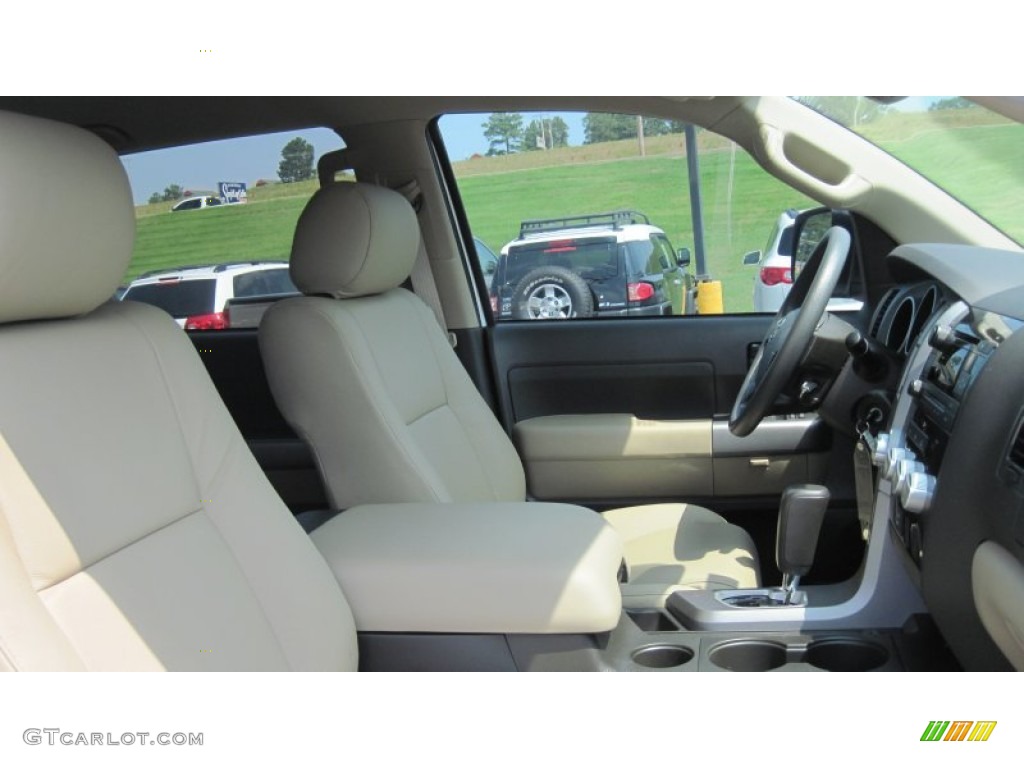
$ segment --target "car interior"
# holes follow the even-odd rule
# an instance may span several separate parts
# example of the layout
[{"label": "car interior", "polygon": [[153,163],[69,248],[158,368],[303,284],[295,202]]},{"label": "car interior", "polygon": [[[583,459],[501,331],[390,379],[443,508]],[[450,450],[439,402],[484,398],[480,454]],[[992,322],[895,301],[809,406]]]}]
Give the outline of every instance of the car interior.
[{"label": "car interior", "polygon": [[[115,98],[4,97],[0,99],[0,613],[0,670],[636,671],[1007,671],[1024,669],[1024,391],[1024,255],[1018,241],[890,154],[794,99],[779,97],[363,97]],[[795,214],[793,285],[778,312],[497,322],[475,252],[473,220],[438,121],[447,114],[565,109],[657,116],[721,135],[749,154],[764,172],[818,204]],[[291,241],[290,275],[301,296],[276,297],[257,326],[186,332],[155,306],[112,299],[137,249],[136,204],[121,158],[140,151],[322,126],[340,135],[345,146],[318,159],[318,188],[301,209]],[[978,101],[1018,129],[1024,114],[1020,99]],[[858,299],[835,312],[835,296]]]}]

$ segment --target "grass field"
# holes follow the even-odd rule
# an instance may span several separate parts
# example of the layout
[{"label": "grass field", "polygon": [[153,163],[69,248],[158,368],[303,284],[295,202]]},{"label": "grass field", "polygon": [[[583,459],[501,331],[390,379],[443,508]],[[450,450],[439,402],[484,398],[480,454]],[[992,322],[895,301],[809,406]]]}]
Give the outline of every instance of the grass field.
[{"label": "grass field", "polygon": [[[520,220],[629,208],[642,211],[667,232],[675,247],[694,247],[685,157],[681,135],[648,138],[646,157],[638,157],[635,140],[491,158],[476,158],[454,164],[459,186],[474,234],[497,250],[518,234]],[[906,162],[921,168],[955,194],[977,202],[995,224],[1024,242],[1024,126],[1006,123],[979,124],[978,110],[955,110],[940,117],[957,130],[941,137],[932,136],[934,115],[893,114],[862,128],[863,133]],[[295,184],[275,184],[249,189],[249,204],[169,214],[169,202],[137,207],[137,248],[125,281],[145,271],[194,264],[242,260],[287,259],[295,224],[306,200],[316,188],[315,181]],[[701,132],[699,138],[706,249],[710,276],[723,281],[726,312],[750,311],[754,269],[741,264],[743,253],[762,248],[781,210],[813,206],[812,202],[762,170],[744,153],[715,136]],[[998,175],[1004,176],[1008,162],[1015,185],[1010,194],[989,182]]]},{"label": "grass field", "polygon": [[[237,260],[288,260],[295,224],[309,195],[290,197],[269,201],[217,207],[185,212],[148,215],[137,220],[135,255],[126,276],[127,281],[143,272],[192,264],[212,264]],[[164,203],[165,212],[171,205]]]},{"label": "grass field", "polygon": [[[633,159],[579,166],[564,166],[505,174],[473,176],[460,180],[460,189],[473,232],[496,250],[518,235],[520,220],[630,208],[645,212],[653,223],[665,230],[675,247],[694,247],[685,157],[667,156]],[[727,311],[751,311],[753,268],[741,265],[742,254],[762,248],[779,213],[789,207],[809,207],[811,201],[761,171],[745,154],[720,151],[703,155],[701,169],[708,268],[711,276],[722,281]],[[732,167],[731,211],[727,191],[731,163]]]}]

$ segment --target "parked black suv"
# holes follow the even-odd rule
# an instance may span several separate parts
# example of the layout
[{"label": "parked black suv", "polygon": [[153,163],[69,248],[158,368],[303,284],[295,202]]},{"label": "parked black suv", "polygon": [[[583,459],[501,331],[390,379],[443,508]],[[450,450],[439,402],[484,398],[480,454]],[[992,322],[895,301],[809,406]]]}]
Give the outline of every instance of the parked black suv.
[{"label": "parked black suv", "polygon": [[496,319],[557,319],[605,316],[691,314],[695,311],[695,281],[687,269],[690,259],[686,248],[676,252],[662,229],[651,225],[647,216],[635,211],[622,211],[522,221],[519,237],[502,248],[490,286],[491,304]]}]

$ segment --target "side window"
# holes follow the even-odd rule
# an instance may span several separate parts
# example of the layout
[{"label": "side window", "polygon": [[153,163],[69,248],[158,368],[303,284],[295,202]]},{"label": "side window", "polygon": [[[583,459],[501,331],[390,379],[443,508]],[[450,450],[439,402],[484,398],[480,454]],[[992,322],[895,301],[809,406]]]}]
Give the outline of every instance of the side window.
[{"label": "side window", "polygon": [[344,147],[340,137],[325,128],[299,132],[258,136],[143,152],[122,157],[136,202],[136,238],[133,258],[125,274],[119,299],[153,304],[167,312],[186,330],[214,330],[257,326],[266,308],[281,296],[297,292],[287,272],[295,226],[305,203],[318,187],[314,162],[318,155]]},{"label": "side window", "polygon": [[249,271],[238,274],[233,278],[234,288],[234,298],[250,298],[260,296],[270,296],[284,294],[290,294],[298,292],[290,277],[287,268],[261,269],[257,271]]},{"label": "side window", "polygon": [[[444,116],[438,121],[474,238],[492,244],[498,255],[492,278],[483,267],[494,317],[497,322],[541,319],[639,317],[696,314],[701,283],[719,283],[722,297],[718,305],[701,304],[703,312],[776,311],[792,284],[788,272],[792,249],[772,234],[784,216],[816,204],[770,175],[732,141],[695,128],[696,158],[687,158],[686,125],[658,117],[565,112],[540,114],[504,113]],[[771,256],[771,268],[785,263],[784,278],[768,287],[761,281],[763,261]],[[694,210],[689,181],[695,165],[700,183],[700,210]]]},{"label": "side window", "polygon": [[676,254],[673,250],[671,245],[666,237],[659,235],[651,237],[652,246],[657,255],[660,266],[664,270],[670,270],[678,267]]},{"label": "side window", "polygon": [[498,257],[488,245],[478,238],[474,238],[474,243],[477,257],[482,273],[489,284],[492,279],[497,268],[498,261]]}]

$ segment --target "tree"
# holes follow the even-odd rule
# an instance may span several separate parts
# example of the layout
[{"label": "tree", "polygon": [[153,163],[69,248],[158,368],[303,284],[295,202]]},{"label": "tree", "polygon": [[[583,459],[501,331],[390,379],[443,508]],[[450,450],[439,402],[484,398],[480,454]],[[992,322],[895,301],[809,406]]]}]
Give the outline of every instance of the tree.
[{"label": "tree", "polygon": [[165,188],[161,199],[166,202],[180,200],[183,196],[183,192],[181,187],[176,184],[172,184]]},{"label": "tree", "polygon": [[163,198],[160,193],[154,192],[150,197],[148,201],[149,204],[154,204],[162,202]]},{"label": "tree", "polygon": [[636,117],[627,115],[602,113],[589,113],[584,116],[583,124],[584,130],[584,143],[588,144],[619,140],[636,137]]},{"label": "tree", "polygon": [[519,150],[523,132],[522,126],[523,118],[519,113],[492,113],[482,126],[484,130],[484,137],[489,141],[490,147],[487,153],[490,156],[494,155],[509,154]]},{"label": "tree", "polygon": [[314,146],[300,137],[296,137],[287,143],[282,150],[282,158],[279,164],[278,175],[283,184],[307,180],[314,178],[315,173],[313,168]]},{"label": "tree", "polygon": [[665,135],[671,132],[670,123],[666,119],[643,117],[643,122],[644,134],[649,137]]},{"label": "tree", "polygon": [[556,116],[552,118],[543,118],[531,121],[523,130],[521,144],[521,150],[526,151],[568,146],[568,126],[561,117]]},{"label": "tree", "polygon": [[962,96],[956,96],[952,98],[941,98],[937,101],[933,101],[928,107],[928,112],[937,112],[940,110],[970,110],[975,104]]},{"label": "tree", "polygon": [[[637,116],[633,115],[598,113],[588,113],[584,118],[584,143],[588,144],[595,143],[628,139],[637,137]],[[651,117],[643,117],[644,136],[658,136],[682,131],[682,123]]]}]

